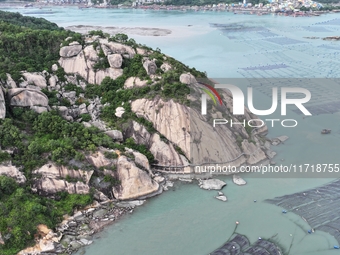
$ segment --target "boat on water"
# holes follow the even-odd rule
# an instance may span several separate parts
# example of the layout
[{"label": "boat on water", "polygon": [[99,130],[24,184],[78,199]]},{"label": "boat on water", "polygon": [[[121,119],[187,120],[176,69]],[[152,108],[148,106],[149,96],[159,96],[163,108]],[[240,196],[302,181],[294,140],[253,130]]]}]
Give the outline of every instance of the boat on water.
[{"label": "boat on water", "polygon": [[24,7],[33,7],[33,4],[31,3],[29,4],[24,5]]},{"label": "boat on water", "polygon": [[331,130],[329,129],[323,129],[321,132],[321,134],[330,134],[331,132]]}]

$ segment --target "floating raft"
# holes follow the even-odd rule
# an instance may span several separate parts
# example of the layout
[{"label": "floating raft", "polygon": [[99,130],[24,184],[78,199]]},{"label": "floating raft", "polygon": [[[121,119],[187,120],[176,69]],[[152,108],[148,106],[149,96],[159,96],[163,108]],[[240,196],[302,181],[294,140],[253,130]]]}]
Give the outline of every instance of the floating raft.
[{"label": "floating raft", "polygon": [[340,244],[340,232],[338,231],[340,224],[340,217],[339,219],[340,211],[340,180],[337,180],[323,186],[305,191],[271,199],[265,201],[267,202],[282,207],[300,216],[311,226],[312,230],[318,230],[326,232],[332,235]]},{"label": "floating raft", "polygon": [[283,254],[279,248],[273,243],[268,241],[261,238],[253,244],[251,245],[248,239],[244,235],[234,234],[232,238],[220,247],[209,255],[278,255]]}]

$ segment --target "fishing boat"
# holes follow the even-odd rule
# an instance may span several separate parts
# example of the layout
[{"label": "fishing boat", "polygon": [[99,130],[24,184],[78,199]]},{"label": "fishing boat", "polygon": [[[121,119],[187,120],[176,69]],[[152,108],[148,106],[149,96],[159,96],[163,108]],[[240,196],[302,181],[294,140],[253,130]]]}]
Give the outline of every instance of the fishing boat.
[{"label": "fishing boat", "polygon": [[323,129],[321,132],[321,134],[330,134],[331,132],[331,130],[329,129]]}]

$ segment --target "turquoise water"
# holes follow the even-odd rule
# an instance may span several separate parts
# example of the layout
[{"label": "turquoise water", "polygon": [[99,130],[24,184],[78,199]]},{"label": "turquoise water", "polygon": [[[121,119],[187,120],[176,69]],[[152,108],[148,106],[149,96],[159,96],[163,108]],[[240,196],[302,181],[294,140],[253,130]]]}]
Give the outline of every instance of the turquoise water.
[{"label": "turquoise water", "polygon": [[[316,36],[321,37],[339,35],[340,14],[325,15],[311,18],[299,18],[272,16],[253,16],[211,12],[172,12],[129,10],[104,10],[88,9],[81,11],[76,8],[61,8],[52,7],[52,14],[36,14],[42,10],[36,9],[12,8],[8,10],[45,18],[62,26],[83,25],[117,26],[122,27],[153,27],[170,29],[174,32],[170,36],[158,37],[132,35],[137,41],[155,48],[159,47],[163,52],[176,58],[188,65],[207,72],[210,77],[222,78],[226,77],[239,78],[291,78],[340,77],[339,58],[340,42],[329,42],[319,39],[311,40],[303,37]],[[248,236],[251,242],[255,242],[258,237],[267,238],[274,237],[287,251],[292,243],[290,255],[310,254],[317,255],[336,254],[332,246],[338,243],[331,235],[318,231],[312,235],[306,234],[310,227],[300,217],[292,213],[282,214],[281,208],[262,202],[266,199],[292,193],[321,185],[332,180],[324,178],[255,178],[245,175],[248,185],[241,187],[234,185],[229,177],[220,177],[229,184],[222,190],[228,197],[228,202],[224,203],[215,199],[216,192],[200,190],[196,183],[190,184],[176,183],[174,189],[148,200],[146,204],[102,232],[94,244],[86,248],[86,254],[92,255],[99,254],[186,254],[191,255],[206,254],[218,247],[228,239],[235,227],[235,220],[240,222],[237,232]],[[296,118],[299,122],[298,128],[290,129],[280,127],[270,128],[268,136],[288,135],[290,139],[274,149],[279,154],[274,160],[285,164],[324,163],[338,163],[338,145],[340,141],[339,113],[316,115],[307,119],[289,110],[287,118]],[[311,90],[314,104],[335,101],[340,98],[338,87],[314,86]],[[210,26],[209,23],[238,24],[254,27],[256,31],[224,32]],[[257,89],[255,98],[265,104],[271,101],[264,91]],[[325,136],[319,135],[322,128],[332,128],[332,134]],[[288,67],[266,70],[262,67],[280,65],[281,63]],[[259,67],[251,72],[245,69]],[[273,116],[279,117],[277,112]]]}]

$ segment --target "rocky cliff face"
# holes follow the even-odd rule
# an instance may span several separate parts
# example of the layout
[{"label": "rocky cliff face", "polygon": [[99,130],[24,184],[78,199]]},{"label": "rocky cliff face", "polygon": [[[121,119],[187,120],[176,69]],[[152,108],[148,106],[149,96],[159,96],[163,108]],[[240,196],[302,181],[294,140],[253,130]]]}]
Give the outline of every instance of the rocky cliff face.
[{"label": "rocky cliff face", "polygon": [[120,156],[117,163],[117,171],[118,177],[121,182],[121,186],[113,188],[113,192],[116,198],[123,200],[129,199],[133,199],[156,193],[160,188],[159,184],[151,179],[147,172],[140,169],[136,166],[134,162],[130,161],[124,156]]},{"label": "rocky cliff face", "polygon": [[[47,164],[32,172],[35,175],[39,177],[34,178],[34,183],[32,189],[36,191],[41,194],[51,195],[61,191],[66,191],[71,194],[85,194],[89,193],[90,188],[88,184],[94,171],[88,171],[68,169],[67,167],[63,166],[57,166],[53,164]],[[73,180],[71,181],[67,180]]]},{"label": "rocky cliff face", "polygon": [[[59,62],[60,66],[64,68],[65,72],[69,74],[78,74],[88,82],[94,84],[100,84],[105,77],[110,77],[115,79],[123,74],[123,70],[121,69],[123,58],[132,58],[136,53],[133,48],[116,42],[110,42],[106,39],[98,39],[99,45],[95,50],[93,45],[86,46],[83,50],[82,45],[76,44],[69,46],[65,46],[60,49],[60,58]],[[95,70],[94,66],[98,61],[102,61],[104,60],[109,62],[109,66],[103,70]],[[99,57],[101,49],[105,56]]]},{"label": "rocky cliff face", "polygon": [[[258,133],[266,133],[266,127],[256,131],[256,134],[248,134],[245,128],[240,125],[231,128],[226,125],[220,125],[214,128],[206,117],[202,116],[199,111],[177,103],[172,100],[167,101],[157,98],[152,100],[146,99],[140,99],[136,100],[131,103],[132,109],[138,116],[143,117],[152,122],[159,133],[165,136],[167,140],[171,141],[170,145],[160,140],[159,136],[155,133],[152,137],[140,128],[133,127],[135,131],[133,135],[136,141],[149,144],[152,152],[156,158],[162,164],[183,165],[184,163],[180,158],[178,153],[174,149],[174,145],[179,147],[188,159],[194,164],[200,164],[210,162],[219,163],[228,162],[232,165],[239,166],[245,163],[250,164],[254,164],[266,159],[265,149],[258,137]],[[231,102],[231,96],[226,93],[222,93],[227,102]],[[248,111],[244,117],[247,120],[253,118]],[[222,117],[222,113],[217,111],[214,115]],[[252,142],[243,139],[249,139],[252,138]],[[144,134],[139,138],[138,134]]]},{"label": "rocky cliff face", "polygon": [[16,167],[10,164],[6,164],[2,163],[4,164],[0,164],[0,175],[4,175],[8,177],[12,177],[14,179],[19,183],[24,183],[26,182],[26,178],[22,172]]}]

